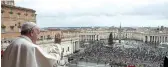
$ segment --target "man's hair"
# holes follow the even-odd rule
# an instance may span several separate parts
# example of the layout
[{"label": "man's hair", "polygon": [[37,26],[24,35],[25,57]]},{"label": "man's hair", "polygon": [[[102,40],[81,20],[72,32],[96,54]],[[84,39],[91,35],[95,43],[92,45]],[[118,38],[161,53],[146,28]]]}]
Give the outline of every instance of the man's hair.
[{"label": "man's hair", "polygon": [[28,29],[28,30],[21,31],[21,35],[25,35],[31,33],[32,29]]},{"label": "man's hair", "polygon": [[32,29],[37,25],[33,22],[26,22],[22,24],[21,29],[21,35],[25,35],[31,33]]}]

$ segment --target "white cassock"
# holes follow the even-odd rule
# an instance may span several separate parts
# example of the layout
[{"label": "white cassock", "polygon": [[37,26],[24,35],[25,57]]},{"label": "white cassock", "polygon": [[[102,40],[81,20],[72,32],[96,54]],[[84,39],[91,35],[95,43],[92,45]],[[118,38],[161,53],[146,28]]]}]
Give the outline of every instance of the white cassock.
[{"label": "white cassock", "polygon": [[13,41],[12,42],[7,48],[4,53],[2,60],[2,67],[52,67],[58,64],[56,63],[59,61],[60,57],[59,55],[56,55],[56,57],[51,56],[46,53],[44,53],[40,47],[35,44],[33,44],[31,40],[26,36],[21,36],[17,38]]}]

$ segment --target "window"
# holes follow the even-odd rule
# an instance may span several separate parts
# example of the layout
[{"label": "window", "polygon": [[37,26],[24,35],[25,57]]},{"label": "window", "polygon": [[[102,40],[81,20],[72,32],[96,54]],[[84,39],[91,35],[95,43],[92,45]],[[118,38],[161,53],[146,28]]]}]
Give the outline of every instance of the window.
[{"label": "window", "polygon": [[21,13],[17,13],[17,15],[21,15]]},{"label": "window", "polygon": [[5,33],[5,28],[1,28],[1,33]]},{"label": "window", "polygon": [[42,35],[40,39],[43,40],[43,36]]},{"label": "window", "polygon": [[3,24],[2,23],[1,28],[5,28],[7,27]]},{"label": "window", "polygon": [[11,30],[14,30],[14,26],[10,26]]},{"label": "window", "polygon": [[10,43],[10,41],[7,42]]},{"label": "window", "polygon": [[21,25],[19,21],[18,26],[18,28],[21,28]]},{"label": "window", "polygon": [[12,10],[11,12],[10,10],[9,14],[13,14]]},{"label": "window", "polygon": [[68,46],[68,50],[69,52],[69,48]]},{"label": "window", "polygon": [[62,48],[63,53],[64,52],[64,48]]},{"label": "window", "polygon": [[47,39],[51,39],[50,35],[47,35]]},{"label": "window", "polygon": [[1,13],[4,13],[4,10],[1,10]]},{"label": "window", "polygon": [[35,14],[30,15],[33,17],[34,15]]},{"label": "window", "polygon": [[4,4],[6,4],[4,3],[6,2],[1,0],[1,3]]},{"label": "window", "polygon": [[7,43],[5,40],[4,43]]},{"label": "window", "polygon": [[6,26],[2,24],[1,27],[1,33],[5,33],[5,30]]},{"label": "window", "polygon": [[27,12],[26,14],[23,15],[28,16]]}]

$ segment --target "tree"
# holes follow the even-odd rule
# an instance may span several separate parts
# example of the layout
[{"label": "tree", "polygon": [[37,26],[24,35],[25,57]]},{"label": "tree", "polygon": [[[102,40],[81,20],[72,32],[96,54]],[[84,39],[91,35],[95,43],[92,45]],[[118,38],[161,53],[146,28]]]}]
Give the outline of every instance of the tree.
[{"label": "tree", "polygon": [[108,42],[109,43],[107,44],[112,46],[114,44],[113,39],[112,31],[109,36]]}]

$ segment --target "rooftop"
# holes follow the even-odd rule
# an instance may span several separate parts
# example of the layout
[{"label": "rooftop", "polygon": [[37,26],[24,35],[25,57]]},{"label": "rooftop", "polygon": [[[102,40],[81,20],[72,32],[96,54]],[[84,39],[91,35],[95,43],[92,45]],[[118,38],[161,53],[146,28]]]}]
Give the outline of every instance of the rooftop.
[{"label": "rooftop", "polygon": [[35,10],[27,8],[16,6],[4,4],[1,4],[2,9],[3,7],[12,8],[16,8],[17,9],[29,11],[36,12]]}]

